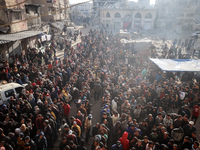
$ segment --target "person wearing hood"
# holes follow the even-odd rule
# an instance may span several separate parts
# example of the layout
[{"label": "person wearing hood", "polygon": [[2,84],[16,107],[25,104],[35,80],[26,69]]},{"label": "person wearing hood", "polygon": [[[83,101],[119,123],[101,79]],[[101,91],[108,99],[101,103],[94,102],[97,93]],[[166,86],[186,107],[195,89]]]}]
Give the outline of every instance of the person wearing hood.
[{"label": "person wearing hood", "polygon": [[38,150],[47,150],[47,140],[44,134],[44,132],[40,132],[37,136],[36,134],[35,140],[34,140],[37,146]]},{"label": "person wearing hood", "polygon": [[129,150],[129,140],[127,139],[128,137],[128,133],[126,132],[124,132],[122,136],[119,140],[121,142],[123,149],[124,150]]},{"label": "person wearing hood", "polygon": [[40,114],[38,114],[38,116],[35,121],[36,128],[39,129],[43,129],[43,116]]},{"label": "person wearing hood", "polygon": [[199,114],[199,110],[198,105],[196,105],[193,107],[192,116],[192,121],[194,121],[194,125],[195,124],[198,118]]},{"label": "person wearing hood", "polygon": [[24,134],[24,137],[29,136],[30,136],[30,132],[26,125],[24,124],[22,124],[20,128],[22,133]]}]

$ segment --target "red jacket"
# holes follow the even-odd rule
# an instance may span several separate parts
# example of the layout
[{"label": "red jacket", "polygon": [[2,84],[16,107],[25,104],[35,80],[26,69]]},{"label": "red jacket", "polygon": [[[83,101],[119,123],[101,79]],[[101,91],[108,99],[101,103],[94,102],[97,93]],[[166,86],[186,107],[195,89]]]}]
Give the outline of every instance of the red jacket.
[{"label": "red jacket", "polygon": [[70,105],[68,104],[64,104],[63,109],[64,113],[65,114],[63,115],[68,117],[70,112]]},{"label": "red jacket", "polygon": [[81,128],[82,124],[80,120],[76,118],[75,120],[72,120],[77,122],[77,126],[78,124]]},{"label": "red jacket", "polygon": [[196,117],[200,116],[199,115],[199,110],[198,105],[195,105],[193,108],[193,110],[192,115]]},{"label": "red jacket", "polygon": [[129,150],[129,140],[127,139],[128,137],[128,133],[126,132],[124,132],[122,136],[119,140],[121,143],[123,147],[123,150]]},{"label": "red jacket", "polygon": [[37,129],[43,129],[43,116],[42,119],[36,118],[35,123]]}]

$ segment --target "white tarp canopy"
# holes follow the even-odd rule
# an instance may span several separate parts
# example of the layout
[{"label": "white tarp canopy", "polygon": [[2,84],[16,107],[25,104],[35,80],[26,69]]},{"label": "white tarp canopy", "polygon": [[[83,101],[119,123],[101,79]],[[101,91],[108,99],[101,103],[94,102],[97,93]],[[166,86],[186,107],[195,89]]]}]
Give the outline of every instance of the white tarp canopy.
[{"label": "white tarp canopy", "polygon": [[200,72],[200,60],[198,59],[154,59],[150,58],[151,61],[155,63],[158,67],[164,71],[168,71],[181,72]]},{"label": "white tarp canopy", "polygon": [[132,40],[121,39],[121,41],[120,39],[121,43],[126,44],[127,43],[134,44],[134,48],[139,51],[150,50],[150,46],[152,45],[152,41],[148,39],[144,39]]}]

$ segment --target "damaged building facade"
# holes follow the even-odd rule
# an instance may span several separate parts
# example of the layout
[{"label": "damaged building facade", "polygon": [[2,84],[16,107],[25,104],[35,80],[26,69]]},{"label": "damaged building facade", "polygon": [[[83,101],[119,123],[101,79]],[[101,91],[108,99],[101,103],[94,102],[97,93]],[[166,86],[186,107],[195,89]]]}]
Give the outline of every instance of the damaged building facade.
[{"label": "damaged building facade", "polygon": [[67,0],[33,0],[32,3],[35,4],[39,4],[44,6],[42,7],[41,8],[41,13],[43,14],[47,14],[43,16],[42,17],[42,21],[49,22],[53,22],[62,20],[69,19],[68,10],[66,9],[69,5],[69,1]]},{"label": "damaged building facade", "polygon": [[[45,0],[46,3],[52,2],[49,8],[54,8],[56,5],[57,12],[55,17],[51,15],[42,15],[44,14],[41,9],[44,9],[45,6],[39,2],[45,2],[41,1],[33,0],[26,1],[22,0],[2,0],[0,3],[0,8],[1,6],[0,13],[1,16],[0,21],[0,61],[3,62],[9,59],[10,56],[25,55],[27,51],[33,48],[38,48],[39,42],[41,42],[41,35],[46,35],[50,31],[50,27],[49,22],[42,22],[44,18],[49,19],[50,22],[53,17],[53,21],[62,20],[67,19],[65,18],[70,16],[65,14],[69,12],[65,8],[69,6],[68,0],[61,0],[57,1]],[[60,10],[61,6],[64,8]]]},{"label": "damaged building facade", "polygon": [[199,18],[198,20],[200,14],[196,11],[198,11],[200,7],[200,1],[198,0],[176,0],[170,1],[172,0],[164,0],[166,1],[161,0],[157,0],[156,3],[156,7],[158,8],[156,20],[156,28],[159,29],[163,30],[167,30],[171,29],[176,32],[179,33],[183,31],[195,31],[196,29],[197,24],[199,24]]},{"label": "damaged building facade", "polygon": [[1,18],[0,27],[1,34],[0,35],[0,57],[1,61],[5,61],[10,55],[14,55],[18,54],[25,53],[28,47],[32,47],[36,45],[37,43],[37,34],[41,33],[39,32],[35,32],[27,31],[28,29],[28,24],[26,11],[25,7],[25,3],[21,0],[16,0],[14,4],[19,3],[19,5],[13,6],[13,0],[5,0],[1,1],[0,5],[2,8],[0,11]]}]

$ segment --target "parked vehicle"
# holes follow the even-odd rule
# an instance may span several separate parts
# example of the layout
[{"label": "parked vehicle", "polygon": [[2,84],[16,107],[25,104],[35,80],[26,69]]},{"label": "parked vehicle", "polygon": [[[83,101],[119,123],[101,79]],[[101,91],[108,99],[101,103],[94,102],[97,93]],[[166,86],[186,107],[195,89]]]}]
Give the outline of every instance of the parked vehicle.
[{"label": "parked vehicle", "polygon": [[10,97],[15,95],[18,96],[25,87],[25,85],[21,85],[17,83],[9,83],[1,85],[0,86],[0,105],[3,105],[1,104],[7,103],[10,98]]},{"label": "parked vehicle", "polygon": [[200,37],[200,31],[198,31],[196,32],[191,34],[191,37],[196,37],[196,38]]}]

